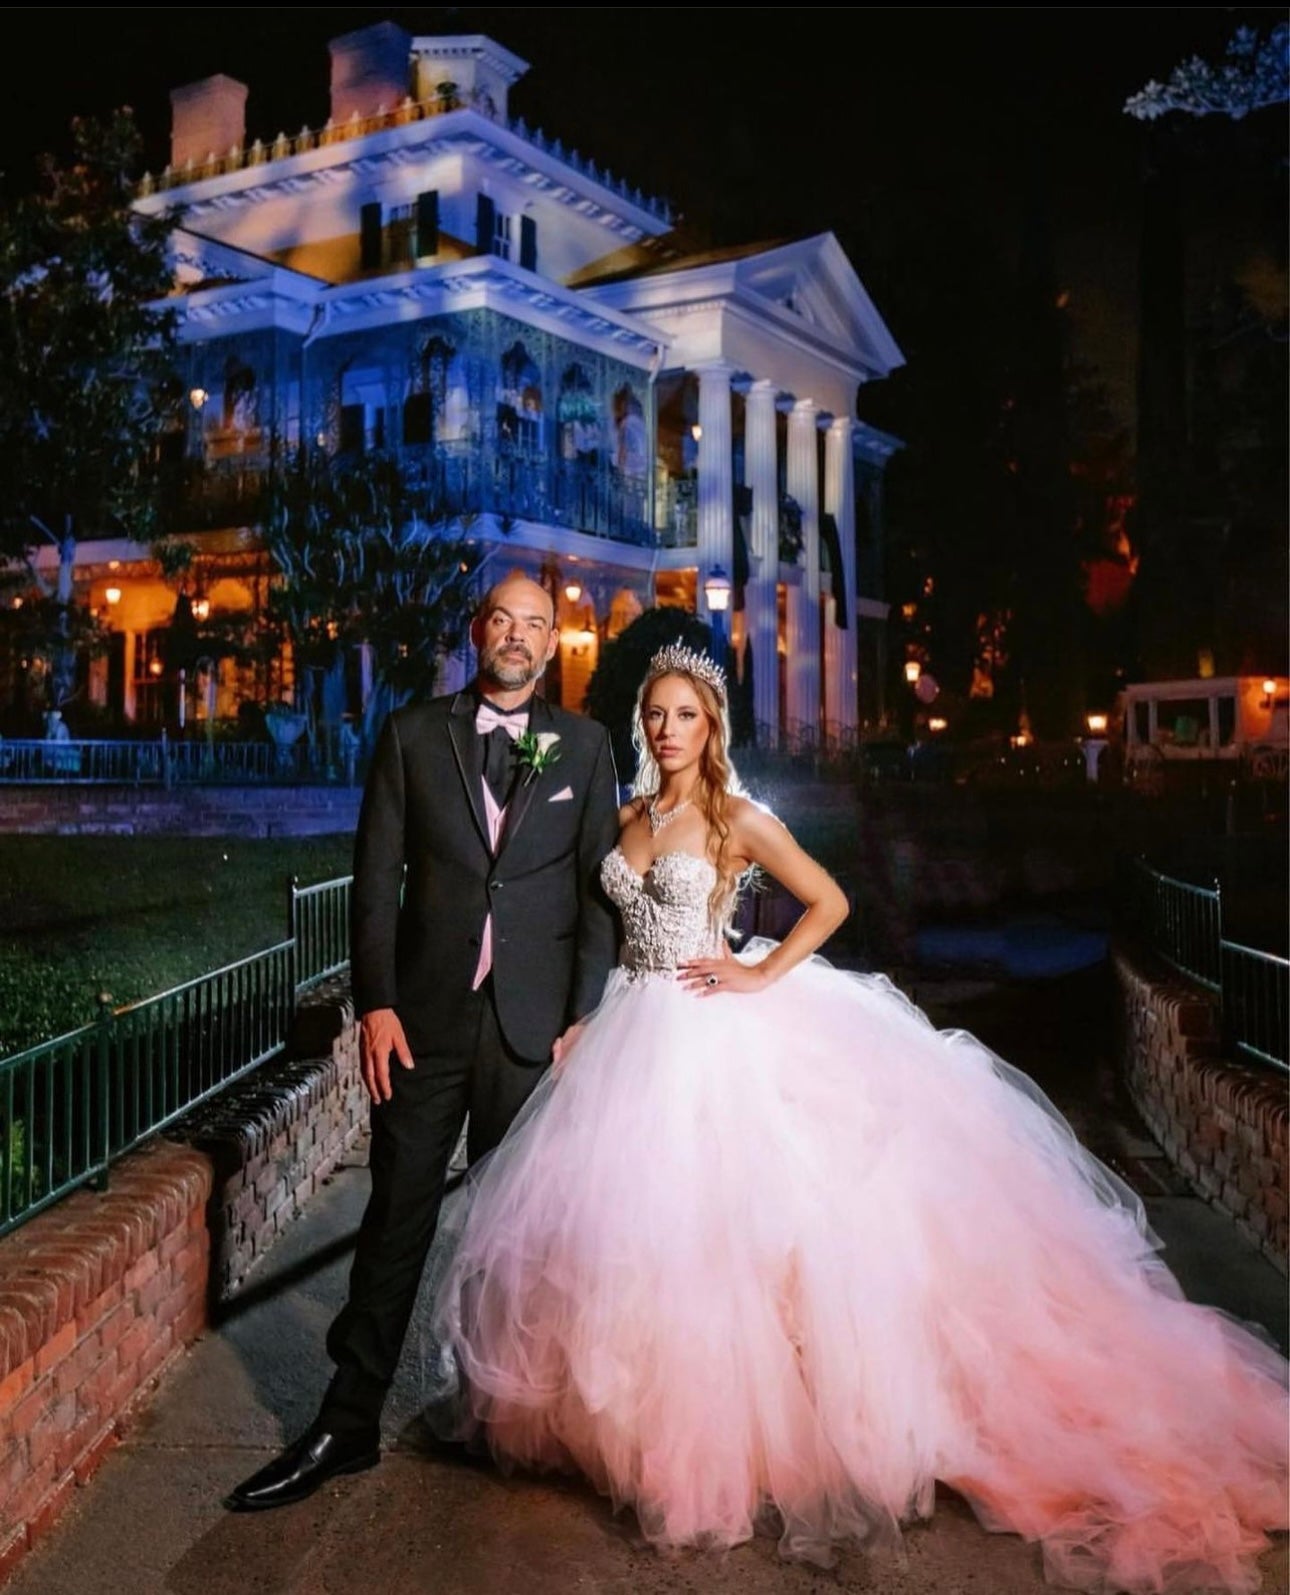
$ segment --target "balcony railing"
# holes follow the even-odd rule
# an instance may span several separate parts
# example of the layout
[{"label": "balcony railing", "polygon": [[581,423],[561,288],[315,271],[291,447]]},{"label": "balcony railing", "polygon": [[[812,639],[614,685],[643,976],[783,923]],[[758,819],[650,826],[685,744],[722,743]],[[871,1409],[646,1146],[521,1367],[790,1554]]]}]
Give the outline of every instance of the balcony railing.
[{"label": "balcony railing", "polygon": [[584,534],[639,546],[651,546],[656,539],[648,523],[645,479],[626,475],[605,464],[554,460],[544,455],[505,451],[486,452],[468,445],[405,446],[401,453],[424,496],[426,514],[433,519],[483,513],[569,527]]}]

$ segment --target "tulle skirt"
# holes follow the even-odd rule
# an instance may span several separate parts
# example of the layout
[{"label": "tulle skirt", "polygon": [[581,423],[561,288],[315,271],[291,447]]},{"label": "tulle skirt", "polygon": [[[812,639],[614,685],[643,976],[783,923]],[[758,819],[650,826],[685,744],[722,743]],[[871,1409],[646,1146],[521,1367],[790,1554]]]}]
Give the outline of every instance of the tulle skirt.
[{"label": "tulle skirt", "polygon": [[[817,957],[760,993],[699,999],[665,975],[612,974],[603,1000],[558,1077],[548,1070],[509,1133],[448,1205],[436,1252],[431,1327],[438,1365],[460,1371],[459,1433],[483,1438],[501,1464],[579,1470],[617,1504],[634,1507],[644,1534],[660,1546],[729,1547],[772,1525],[785,1555],[827,1563],[838,1543],[895,1541],[901,1524],[930,1515],[937,1480],[966,1497],[983,1525],[1040,1542],[1049,1579],[1080,1590],[1143,1592],[1258,1589],[1257,1556],[1287,1523],[1287,1363],[1271,1345],[1224,1313],[1188,1303],[1163,1262],[1137,1196],[1087,1151],[1038,1087],[964,1031],[940,1031],[883,976],[842,973]],[[739,956],[756,961],[772,944],[757,942]]]}]

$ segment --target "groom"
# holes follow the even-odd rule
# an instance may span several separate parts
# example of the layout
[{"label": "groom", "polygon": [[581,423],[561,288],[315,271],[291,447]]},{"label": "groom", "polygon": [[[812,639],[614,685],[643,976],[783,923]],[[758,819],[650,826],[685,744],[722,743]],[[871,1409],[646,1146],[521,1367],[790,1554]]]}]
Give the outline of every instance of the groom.
[{"label": "groom", "polygon": [[264,1509],[304,1499],[330,1477],[371,1467],[379,1461],[380,1415],[397,1364],[436,1223],[449,1161],[465,1119],[470,1162],[498,1143],[571,1025],[596,1005],[616,953],[615,920],[598,884],[598,867],[617,837],[617,784],[607,732],[597,722],[550,707],[533,689],[558,645],[552,602],[545,588],[516,572],[489,590],[471,626],[479,669],[471,689],[394,711],[381,733],[367,782],[356,837],[351,930],[352,986],[360,1030],[361,1071],[371,1099],[370,1199],[360,1229],[346,1304],[329,1329],[326,1348],[337,1367],[314,1424],[272,1462],[236,1487],[225,1504],[236,1510]]}]

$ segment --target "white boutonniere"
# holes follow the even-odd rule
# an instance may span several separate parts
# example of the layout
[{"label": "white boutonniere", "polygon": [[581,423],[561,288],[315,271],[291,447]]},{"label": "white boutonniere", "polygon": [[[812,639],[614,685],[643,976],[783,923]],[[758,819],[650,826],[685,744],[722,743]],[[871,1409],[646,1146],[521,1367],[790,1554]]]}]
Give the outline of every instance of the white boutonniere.
[{"label": "white boutonniere", "polygon": [[525,771],[524,780],[525,785],[550,765],[558,761],[560,757],[560,751],[557,745],[560,741],[560,733],[527,731],[518,737],[515,745],[518,762]]}]

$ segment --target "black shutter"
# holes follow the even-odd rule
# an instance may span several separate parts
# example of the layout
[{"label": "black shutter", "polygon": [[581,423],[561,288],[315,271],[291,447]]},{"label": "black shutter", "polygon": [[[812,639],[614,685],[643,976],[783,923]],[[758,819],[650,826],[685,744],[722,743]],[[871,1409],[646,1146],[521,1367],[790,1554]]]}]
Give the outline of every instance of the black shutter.
[{"label": "black shutter", "polygon": [[378,269],[382,263],[382,209],[379,201],[363,204],[360,214],[360,262],[363,269]]},{"label": "black shutter", "polygon": [[521,267],[533,271],[537,270],[537,242],[535,221],[529,215],[522,215],[520,219],[520,254],[519,263]]},{"label": "black shutter", "polygon": [[403,408],[403,443],[408,445],[432,443],[432,402],[430,393],[420,393],[407,396]]},{"label": "black shutter", "polygon": [[339,451],[343,453],[362,453],[365,445],[365,410],[362,403],[342,406],[340,412]]},{"label": "black shutter", "polygon": [[849,629],[850,595],[846,592],[845,569],[842,556],[839,532],[834,515],[826,512],[820,519],[821,565],[827,562],[831,583],[831,592],[835,602],[834,616],[836,628],[844,630]]},{"label": "black shutter", "polygon": [[437,191],[427,191],[417,195],[416,208],[416,243],[415,254],[418,259],[436,255],[439,248],[438,240],[439,210]]},{"label": "black shutter", "polygon": [[488,195],[480,194],[477,198],[476,245],[481,253],[489,254],[494,253],[495,207],[493,200]]}]

